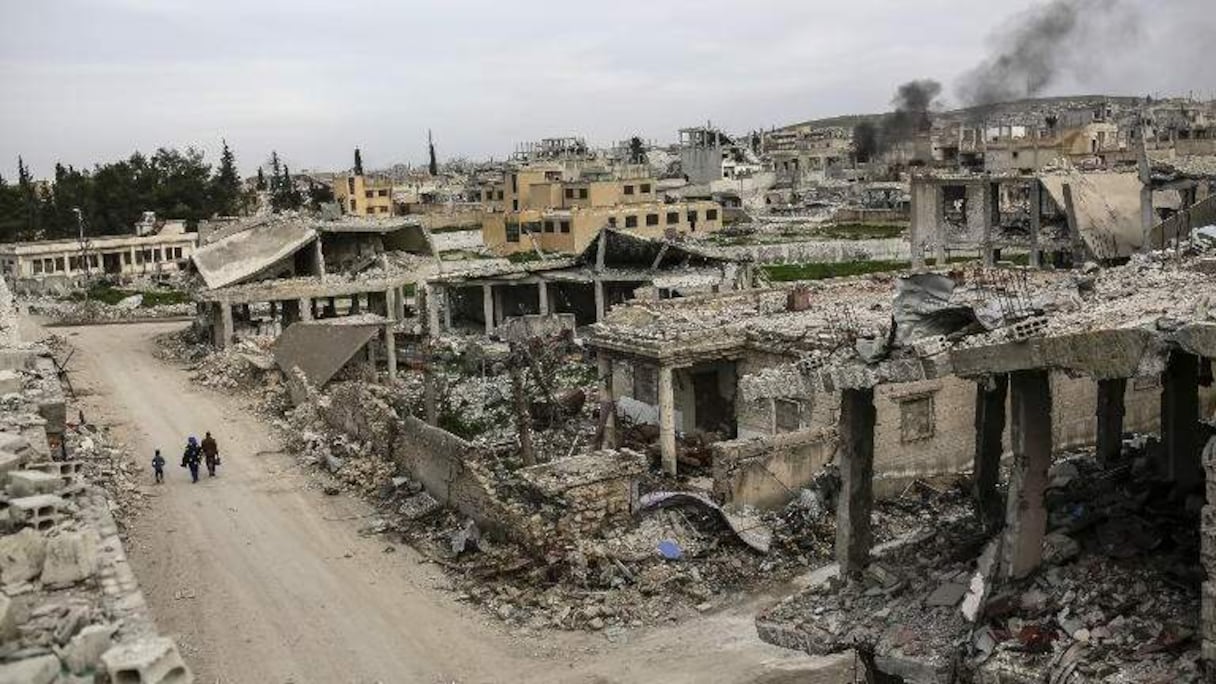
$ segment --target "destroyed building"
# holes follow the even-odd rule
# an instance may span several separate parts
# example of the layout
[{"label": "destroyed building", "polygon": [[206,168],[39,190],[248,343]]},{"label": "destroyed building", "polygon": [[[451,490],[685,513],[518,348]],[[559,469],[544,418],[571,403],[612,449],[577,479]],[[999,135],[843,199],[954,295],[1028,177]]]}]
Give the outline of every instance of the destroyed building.
[{"label": "destroyed building", "polygon": [[[1203,570],[1212,571],[1209,539],[1216,534],[1203,503],[1211,426],[1210,357],[1216,350],[1216,325],[1209,314],[1211,257],[1166,252],[1134,256],[1128,265],[1080,274],[1026,273],[1032,284],[983,276],[918,275],[901,282],[891,336],[880,352],[860,337],[819,359],[812,356],[739,382],[741,400],[820,396],[837,410],[841,486],[836,543],[839,576],[762,612],[757,621],[761,639],[817,654],[856,649],[874,677],[880,672],[906,682],[1107,681],[1197,681],[1202,660],[1211,660],[1214,629]],[[883,549],[873,549],[869,516],[882,472],[884,390],[904,383],[948,381],[970,384],[971,469],[976,515],[932,522],[926,529]],[[1094,436],[1094,452],[1058,460],[1062,446],[1054,437],[1060,414],[1073,415]],[[1137,384],[1146,387],[1145,406],[1158,409],[1139,429],[1129,424]],[[1092,388],[1083,406],[1055,380],[1060,374]],[[1160,432],[1160,441],[1124,441],[1127,432]],[[1006,498],[1000,496],[1003,463],[1009,467]]]},{"label": "destroyed building", "polygon": [[[1088,261],[1108,262],[1123,259],[1145,247],[1161,247],[1189,236],[1189,227],[1179,228],[1175,222],[1162,223],[1162,219],[1207,200],[1212,194],[1212,175],[1184,172],[1156,163],[1148,173],[1082,172],[1071,168],[1032,175],[917,174],[912,178],[912,218],[909,233],[913,263],[919,267],[930,253],[939,265],[951,254],[978,255],[988,265],[1000,259],[1002,254],[1026,254],[1030,265],[1079,264]],[[1207,203],[1192,210],[1201,213]]]},{"label": "destroyed building", "polygon": [[466,328],[491,334],[510,317],[569,313],[577,326],[584,326],[603,319],[610,306],[636,298],[664,299],[710,292],[725,292],[753,287],[756,275],[750,263],[709,255],[691,246],[672,241],[645,239],[629,231],[605,228],[576,257],[464,268],[456,272],[437,275],[427,280],[429,329],[435,334]]},{"label": "destroyed building", "polygon": [[256,219],[241,230],[233,231],[201,248],[194,255],[195,268],[206,286],[195,295],[204,319],[199,323],[218,347],[226,347],[239,337],[255,335],[278,335],[295,323],[362,315],[364,324],[374,319],[381,332],[383,354],[391,374],[395,369],[395,344],[392,340],[396,324],[403,319],[416,283],[433,273],[437,264],[429,233],[415,222],[399,219],[386,221],[347,219],[334,221],[291,217]]},{"label": "destroyed building", "polygon": [[332,180],[332,188],[335,199],[345,214],[356,216],[375,216],[384,217],[394,213],[393,184],[391,180],[376,178],[359,173],[353,172],[337,176]]},{"label": "destroyed building", "polygon": [[75,287],[88,278],[99,276],[122,277],[175,273],[189,261],[198,242],[197,233],[187,231],[183,221],[158,221],[152,212],[147,212],[130,235],[88,236],[83,239],[64,239],[0,244],[0,269],[16,293],[61,292]]}]

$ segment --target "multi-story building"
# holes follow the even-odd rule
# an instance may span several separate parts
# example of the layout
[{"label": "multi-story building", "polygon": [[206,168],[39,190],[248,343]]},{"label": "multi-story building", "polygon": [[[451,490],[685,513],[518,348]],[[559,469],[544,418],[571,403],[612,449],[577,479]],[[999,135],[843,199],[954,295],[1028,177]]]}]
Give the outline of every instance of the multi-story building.
[{"label": "multi-story building", "polygon": [[333,182],[334,197],[346,214],[360,216],[387,216],[393,214],[392,181],[376,179],[353,173],[336,177]]},{"label": "multi-story building", "polygon": [[586,176],[576,179],[563,179],[561,170],[539,167],[512,170],[505,174],[503,182],[483,187],[484,216],[482,226],[484,244],[491,250],[502,255],[537,249],[550,252],[573,253],[581,251],[603,227],[615,227],[643,237],[656,238],[668,235],[712,233],[722,227],[721,206],[711,201],[665,202],[653,178],[605,178],[601,176]]}]

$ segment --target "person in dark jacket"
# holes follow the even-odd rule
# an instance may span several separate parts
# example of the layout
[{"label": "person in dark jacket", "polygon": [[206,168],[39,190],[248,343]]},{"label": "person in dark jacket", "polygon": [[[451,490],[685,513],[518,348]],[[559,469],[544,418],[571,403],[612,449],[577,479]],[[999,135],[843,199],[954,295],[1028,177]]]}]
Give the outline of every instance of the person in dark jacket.
[{"label": "person in dark jacket", "polygon": [[210,432],[206,432],[205,436],[201,443],[201,448],[204,456],[204,460],[210,477],[214,477],[216,468],[220,463],[217,444]]},{"label": "person in dark jacket", "polygon": [[197,483],[199,472],[199,468],[202,457],[202,450],[195,437],[191,436],[188,440],[183,456],[181,466],[189,468],[192,478],[192,482]]},{"label": "person in dark jacket", "polygon": [[164,467],[166,462],[159,449],[156,449],[152,464],[154,471],[154,479],[156,483],[163,483],[164,477]]}]

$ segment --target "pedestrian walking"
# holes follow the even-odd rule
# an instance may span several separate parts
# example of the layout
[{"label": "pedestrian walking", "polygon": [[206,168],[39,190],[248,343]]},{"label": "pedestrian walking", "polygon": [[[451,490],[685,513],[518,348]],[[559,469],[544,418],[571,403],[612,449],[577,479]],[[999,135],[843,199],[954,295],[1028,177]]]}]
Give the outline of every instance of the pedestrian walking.
[{"label": "pedestrian walking", "polygon": [[206,466],[210,477],[214,477],[216,473],[216,467],[220,464],[220,460],[217,443],[208,430],[202,441],[201,446]]},{"label": "pedestrian walking", "polygon": [[202,455],[202,451],[196,438],[191,435],[188,440],[183,456],[181,466],[189,469],[192,478],[192,482],[197,483]]},{"label": "pedestrian walking", "polygon": [[155,449],[155,454],[152,460],[152,466],[154,470],[154,481],[157,483],[163,483],[164,477],[164,467],[166,462],[159,449]]}]

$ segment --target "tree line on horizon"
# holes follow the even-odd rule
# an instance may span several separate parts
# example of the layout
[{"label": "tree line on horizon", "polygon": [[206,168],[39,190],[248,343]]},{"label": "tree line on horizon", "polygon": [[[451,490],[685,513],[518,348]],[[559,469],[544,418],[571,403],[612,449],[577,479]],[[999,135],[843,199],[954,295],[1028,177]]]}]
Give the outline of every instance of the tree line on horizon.
[{"label": "tree line on horizon", "polygon": [[277,152],[273,152],[265,170],[259,166],[253,189],[247,189],[238,172],[235,157],[225,141],[217,168],[206,162],[203,152],[192,147],[182,150],[161,147],[149,156],[136,151],[128,159],[96,165],[91,171],[56,163],[53,178],[38,182],[22,158],[18,157],[18,177],[12,182],[0,175],[0,242],[71,238],[77,237],[82,226],[85,236],[128,234],[145,211],[153,211],[162,219],[184,219],[191,228],[204,218],[247,214],[258,206],[258,192],[267,192],[272,211],[294,210],[332,200],[330,188],[317,188],[306,194],[299,191],[286,165],[282,164]]}]

